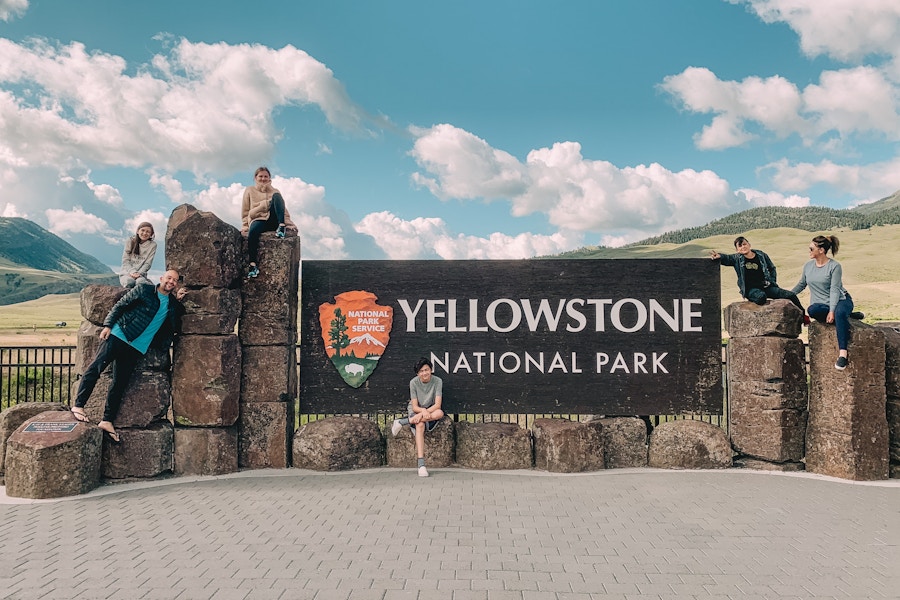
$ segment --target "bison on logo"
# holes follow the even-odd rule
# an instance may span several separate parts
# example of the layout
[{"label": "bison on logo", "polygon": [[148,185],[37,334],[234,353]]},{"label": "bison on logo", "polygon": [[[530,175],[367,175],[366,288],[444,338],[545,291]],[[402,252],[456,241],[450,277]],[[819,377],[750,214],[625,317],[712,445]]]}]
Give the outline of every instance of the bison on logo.
[{"label": "bison on logo", "polygon": [[354,388],[360,387],[374,371],[389,341],[393,314],[393,308],[389,306],[380,306],[376,304],[377,296],[367,291],[350,291],[335,295],[335,303],[324,303],[319,306],[319,318],[325,350],[343,380]]}]

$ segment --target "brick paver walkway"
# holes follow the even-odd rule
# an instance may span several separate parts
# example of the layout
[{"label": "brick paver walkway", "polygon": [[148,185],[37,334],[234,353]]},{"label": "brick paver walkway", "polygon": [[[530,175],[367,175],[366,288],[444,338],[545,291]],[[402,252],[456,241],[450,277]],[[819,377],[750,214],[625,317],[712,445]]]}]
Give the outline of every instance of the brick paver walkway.
[{"label": "brick paver walkway", "polygon": [[864,485],[812,477],[746,472],[686,472],[629,470],[570,475],[517,472],[490,473],[436,468],[429,479],[419,479],[412,470],[377,469],[350,473],[317,473],[295,470],[243,473],[228,477],[109,486],[83,497],[24,503],[3,497],[0,507],[0,598],[238,600],[262,599],[489,600],[664,599],[799,598],[900,598],[900,481]]}]

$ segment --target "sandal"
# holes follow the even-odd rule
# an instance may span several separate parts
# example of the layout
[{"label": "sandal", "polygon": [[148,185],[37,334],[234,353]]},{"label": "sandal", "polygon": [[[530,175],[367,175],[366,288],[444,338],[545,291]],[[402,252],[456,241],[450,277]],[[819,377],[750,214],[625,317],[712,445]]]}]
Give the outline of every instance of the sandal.
[{"label": "sandal", "polygon": [[[118,433],[113,429],[108,429],[99,424],[97,425],[111,441],[116,444],[120,443],[120,437]],[[112,423],[109,423],[109,426],[112,427]],[[104,421],[103,424],[108,422]]]},{"label": "sandal", "polygon": [[77,421],[85,423],[91,423],[90,419],[87,416],[83,409],[79,407],[74,407],[70,410],[76,420]]}]

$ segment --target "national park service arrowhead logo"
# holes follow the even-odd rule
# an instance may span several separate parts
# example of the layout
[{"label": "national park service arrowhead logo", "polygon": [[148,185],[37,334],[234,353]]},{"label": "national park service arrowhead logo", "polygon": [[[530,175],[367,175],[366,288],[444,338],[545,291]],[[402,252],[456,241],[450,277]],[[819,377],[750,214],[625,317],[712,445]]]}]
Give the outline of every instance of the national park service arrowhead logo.
[{"label": "national park service arrowhead logo", "polygon": [[335,303],[322,303],[319,308],[319,318],[325,350],[338,372],[345,382],[354,388],[360,387],[374,371],[389,341],[392,324],[393,308],[389,306],[380,306],[376,304],[377,296],[367,291],[348,291],[335,296]]}]

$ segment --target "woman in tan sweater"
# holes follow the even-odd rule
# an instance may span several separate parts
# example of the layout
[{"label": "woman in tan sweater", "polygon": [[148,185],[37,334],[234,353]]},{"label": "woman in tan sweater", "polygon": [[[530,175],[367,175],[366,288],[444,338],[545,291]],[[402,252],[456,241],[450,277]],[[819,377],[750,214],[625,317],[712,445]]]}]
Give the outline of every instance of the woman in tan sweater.
[{"label": "woman in tan sweater", "polygon": [[284,238],[287,229],[296,230],[296,226],[291,221],[281,193],[271,185],[271,175],[267,167],[261,166],[254,173],[255,185],[246,187],[243,197],[242,206],[242,234],[248,237],[248,247],[250,264],[247,278],[254,278],[258,276],[259,270],[257,265],[259,241],[261,234],[266,231],[275,231],[278,238]]}]

